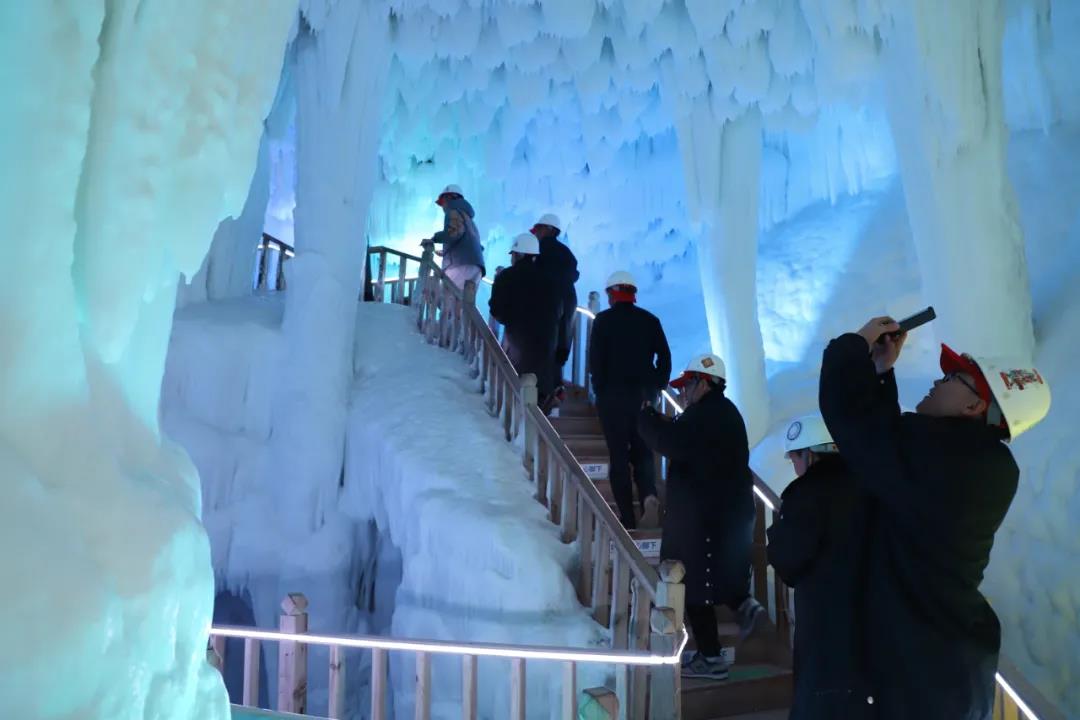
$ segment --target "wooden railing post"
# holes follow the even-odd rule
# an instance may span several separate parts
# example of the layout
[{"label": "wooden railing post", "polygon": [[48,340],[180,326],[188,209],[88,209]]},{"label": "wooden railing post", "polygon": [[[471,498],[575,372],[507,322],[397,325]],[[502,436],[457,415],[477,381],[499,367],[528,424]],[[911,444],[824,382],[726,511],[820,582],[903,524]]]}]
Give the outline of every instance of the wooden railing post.
[{"label": "wooden railing post", "polygon": [[674,621],[677,628],[682,628],[684,621],[685,599],[685,587],[682,582],[685,577],[685,567],[679,560],[663,560],[659,567],[660,580],[657,587],[656,596],[656,607],[666,607],[672,609],[675,614]]},{"label": "wooden railing post", "polygon": [[374,648],[372,652],[371,667],[371,712],[370,716],[371,720],[385,720],[386,710],[387,670],[387,651],[382,648]]},{"label": "wooden railing post", "polygon": [[[282,640],[279,645],[278,674],[278,698],[277,709],[281,711],[302,714],[306,713],[307,687],[307,644],[292,640]],[[283,613],[279,619],[279,628],[281,632],[299,634],[306,633],[308,628],[307,599],[302,593],[289,593],[281,603]]]},{"label": "wooden railing post", "polygon": [[345,716],[345,689],[346,675],[344,650],[341,646],[335,645],[330,647],[329,672],[329,684],[328,717],[334,720],[343,720]]},{"label": "wooden railing post", "polygon": [[[681,669],[679,665],[653,667],[650,672],[649,693],[649,720],[678,720],[681,715]],[[681,638],[681,622],[677,622],[677,612],[671,607],[653,607],[650,617],[650,625],[652,632],[650,636],[650,652],[659,655],[670,655],[674,653]]]},{"label": "wooden railing post", "polygon": [[244,675],[242,691],[242,706],[256,707],[259,703],[260,663],[260,640],[248,638],[244,640]]},{"label": "wooden railing post", "polygon": [[385,302],[385,292],[384,294],[387,265],[387,254],[385,250],[378,252],[378,263],[377,278],[375,286],[374,297],[375,302],[380,303]]},{"label": "wooden railing post", "polygon": [[579,717],[591,720],[617,720],[619,716],[619,704],[616,694],[605,686],[597,688],[590,688],[583,691],[583,695],[579,709]]},{"label": "wooden railing post", "polygon": [[393,289],[392,298],[392,302],[399,304],[405,304],[405,292],[407,260],[403,254],[399,258],[398,279]]},{"label": "wooden railing post", "polygon": [[433,311],[430,307],[432,296],[429,285],[429,280],[431,276],[431,269],[434,264],[434,248],[432,244],[424,245],[416,288],[420,300],[417,304],[417,326],[419,331],[426,335],[425,330],[428,321],[428,317]]}]

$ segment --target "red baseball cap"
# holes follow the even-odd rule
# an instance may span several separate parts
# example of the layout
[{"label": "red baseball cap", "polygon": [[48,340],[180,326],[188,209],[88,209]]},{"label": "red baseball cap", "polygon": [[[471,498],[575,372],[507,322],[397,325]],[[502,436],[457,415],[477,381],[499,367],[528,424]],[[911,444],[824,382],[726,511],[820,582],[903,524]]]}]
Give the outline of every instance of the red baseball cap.
[{"label": "red baseball cap", "polygon": [[943,343],[941,347],[940,364],[941,369],[945,374],[956,372],[968,374],[973,378],[979,395],[989,406],[993,403],[993,396],[989,385],[980,367],[970,355],[958,353]]}]

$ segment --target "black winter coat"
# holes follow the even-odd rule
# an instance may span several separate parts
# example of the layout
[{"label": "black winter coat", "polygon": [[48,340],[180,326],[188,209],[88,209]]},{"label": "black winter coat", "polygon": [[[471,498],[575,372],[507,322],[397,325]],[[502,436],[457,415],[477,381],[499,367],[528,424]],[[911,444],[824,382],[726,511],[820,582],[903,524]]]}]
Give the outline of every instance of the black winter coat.
[{"label": "black winter coat", "polygon": [[546,237],[539,240],[540,253],[538,263],[551,280],[560,287],[563,308],[559,328],[557,347],[557,370],[561,368],[569,357],[573,340],[573,322],[577,304],[575,284],[579,278],[578,264],[575,255],[566,244],[553,237]]},{"label": "black winter coat", "polygon": [[819,399],[824,418],[847,463],[876,508],[868,542],[866,651],[877,716],[888,719],[983,720],[991,717],[1000,635],[999,620],[978,589],[989,559],[995,533],[1007,513],[1017,487],[1019,471],[998,430],[969,419],[900,414],[893,372],[877,376],[864,339],[852,333],[833,340],[824,353]]},{"label": "black winter coat", "polygon": [[795,591],[794,703],[788,720],[846,720],[866,717],[867,707],[865,687],[861,674],[861,624],[864,534],[863,515],[856,482],[840,455],[823,453],[804,475],[794,480],[783,492],[779,517],[768,530],[768,557],[780,578]]},{"label": "black winter coat", "polygon": [[588,361],[594,389],[599,399],[608,394],[631,394],[643,399],[649,399],[668,384],[671,371],[671,359],[670,350],[660,321],[651,313],[630,302],[618,302],[612,307],[597,314],[593,324]]},{"label": "black winter coat", "polygon": [[539,393],[547,396],[554,388],[554,360],[562,302],[559,289],[553,285],[536,262],[529,259],[523,259],[497,274],[494,280],[489,305],[491,315],[505,327],[504,344],[509,358],[519,374],[534,373],[537,377]]},{"label": "black winter coat", "polygon": [[750,564],[754,517],[752,477],[748,464],[749,450],[744,422],[735,405],[719,390],[714,389],[672,421],[650,408],[643,409],[638,416],[638,430],[645,443],[653,450],[667,457],[670,463],[666,492],[666,514],[662,531],[661,558],[680,560],[686,567],[686,603],[738,606],[749,594]]}]

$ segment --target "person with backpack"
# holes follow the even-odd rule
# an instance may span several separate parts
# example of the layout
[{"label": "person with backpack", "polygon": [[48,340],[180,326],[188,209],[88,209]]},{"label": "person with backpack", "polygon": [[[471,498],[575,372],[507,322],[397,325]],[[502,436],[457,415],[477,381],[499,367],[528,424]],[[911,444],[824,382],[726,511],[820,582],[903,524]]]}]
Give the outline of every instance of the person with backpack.
[{"label": "person with backpack", "polygon": [[470,203],[465,199],[459,186],[451,184],[446,187],[435,201],[444,210],[444,228],[429,239],[422,241],[422,245],[442,245],[442,269],[447,276],[457,287],[464,289],[467,282],[472,281],[477,285],[486,273],[482,245],[474,220],[475,212]]},{"label": "person with backpack", "polygon": [[494,280],[489,305],[491,316],[504,326],[503,344],[511,363],[520,375],[531,373],[537,377],[538,402],[543,407],[554,390],[553,360],[558,336],[558,324],[562,307],[560,293],[550,282],[538,264],[539,244],[536,238],[529,234],[520,234],[515,238],[510,252],[512,265],[497,274]]}]

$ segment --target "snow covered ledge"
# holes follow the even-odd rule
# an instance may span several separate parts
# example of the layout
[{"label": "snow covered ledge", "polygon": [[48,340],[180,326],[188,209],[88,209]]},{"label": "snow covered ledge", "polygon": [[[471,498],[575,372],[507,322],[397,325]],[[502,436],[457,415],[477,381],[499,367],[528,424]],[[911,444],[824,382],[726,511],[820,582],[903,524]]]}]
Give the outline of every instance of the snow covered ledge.
[{"label": "snow covered ledge", "polygon": [[217,221],[242,206],[264,117],[274,90],[295,3],[284,0],[146,0],[120,4],[89,0],[75,3],[5,3],[0,6],[0,80],[8,90],[0,142],[0,216],[5,217],[5,280],[0,286],[0,335],[5,342],[0,372],[0,474],[4,487],[0,526],[9,629],[0,669],[0,718],[226,718],[229,712],[220,679],[204,661],[212,586],[207,539],[199,523],[199,483],[185,452],[160,436],[158,398],[179,274],[197,271]]},{"label": "snow covered ledge", "polygon": [[[521,462],[520,450],[505,441],[500,424],[488,415],[475,380],[460,356],[427,344],[415,331],[413,311],[398,306],[362,304],[359,314],[352,399],[347,444],[343,509],[371,516],[402,554],[404,573],[397,591],[392,626],[393,636],[581,647],[607,644],[603,632],[579,603],[568,573],[575,560],[575,546],[561,543],[558,527],[548,521],[544,508],[536,502]],[[530,669],[528,708],[557,707],[560,668],[540,665]],[[498,692],[483,692],[481,716],[500,717],[509,706],[505,682],[485,682],[484,673],[506,677],[508,662],[481,661],[481,684]],[[461,690],[456,665],[432,673],[436,705],[446,702],[456,717]],[[391,677],[412,677],[412,658],[394,657]],[[602,684],[603,677],[579,678],[582,688]],[[410,704],[410,686],[397,693],[396,702]]]}]

